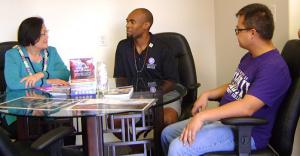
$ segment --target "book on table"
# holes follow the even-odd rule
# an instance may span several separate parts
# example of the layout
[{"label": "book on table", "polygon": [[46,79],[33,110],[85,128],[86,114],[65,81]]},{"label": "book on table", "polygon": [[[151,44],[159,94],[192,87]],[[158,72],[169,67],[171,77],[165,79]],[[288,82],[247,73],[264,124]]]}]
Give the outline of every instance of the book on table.
[{"label": "book on table", "polygon": [[70,95],[73,96],[91,95],[96,95],[96,83],[94,82],[82,82],[80,83],[71,83],[71,88]]},{"label": "book on table", "polygon": [[34,88],[50,94],[51,96],[56,97],[66,96],[70,95],[71,87],[69,86],[55,85],[49,85],[51,86],[37,87]]},{"label": "book on table", "polygon": [[70,59],[70,67],[71,79],[71,83],[91,82],[95,82],[95,68],[93,60],[93,58],[73,58],[75,59]]},{"label": "book on table", "polygon": [[94,63],[93,58],[73,58],[75,59],[70,59],[70,63],[71,83],[71,88],[70,95],[73,96],[91,95],[95,95],[96,93],[96,86],[95,71],[95,67]]},{"label": "book on table", "polygon": [[127,100],[125,99],[130,99],[132,95],[134,90],[133,86],[123,86],[125,87],[120,87],[109,89],[108,92],[107,91],[104,95],[104,98],[117,99],[122,99]]}]

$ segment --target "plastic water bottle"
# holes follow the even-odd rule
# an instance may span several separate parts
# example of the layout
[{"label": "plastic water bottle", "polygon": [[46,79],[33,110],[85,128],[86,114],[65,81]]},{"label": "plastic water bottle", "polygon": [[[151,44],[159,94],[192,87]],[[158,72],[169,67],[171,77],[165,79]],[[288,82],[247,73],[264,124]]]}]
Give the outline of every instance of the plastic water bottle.
[{"label": "plastic water bottle", "polygon": [[102,62],[97,62],[97,89],[101,94],[105,94],[103,93],[107,92],[108,86],[108,81],[107,70],[106,65]]}]

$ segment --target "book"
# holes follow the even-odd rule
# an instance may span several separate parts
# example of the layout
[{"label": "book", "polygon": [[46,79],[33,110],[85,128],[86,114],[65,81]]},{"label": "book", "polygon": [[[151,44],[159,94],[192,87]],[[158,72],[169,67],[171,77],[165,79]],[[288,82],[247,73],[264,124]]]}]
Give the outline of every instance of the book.
[{"label": "book", "polygon": [[104,94],[104,98],[115,99],[130,99],[133,93],[133,86],[125,86],[123,87],[119,87],[111,89],[109,89],[107,93]]},{"label": "book", "polygon": [[81,82],[94,82],[95,80],[95,68],[93,60],[93,58],[76,58],[74,59],[70,59],[70,65],[71,81],[72,83]]},{"label": "book", "polygon": [[70,64],[71,82],[71,86],[70,95],[73,96],[92,95],[96,95],[96,87],[95,68],[93,58],[77,58],[73,59],[70,59]]},{"label": "book", "polygon": [[94,82],[82,82],[80,83],[71,83],[71,88],[70,95],[73,96],[92,95],[96,95],[97,92],[96,87],[96,83]]},{"label": "book", "polygon": [[52,85],[50,86],[36,87],[34,88],[44,92],[49,93],[51,96],[56,97],[66,96],[70,95],[70,93],[71,87],[69,86],[56,85]]}]

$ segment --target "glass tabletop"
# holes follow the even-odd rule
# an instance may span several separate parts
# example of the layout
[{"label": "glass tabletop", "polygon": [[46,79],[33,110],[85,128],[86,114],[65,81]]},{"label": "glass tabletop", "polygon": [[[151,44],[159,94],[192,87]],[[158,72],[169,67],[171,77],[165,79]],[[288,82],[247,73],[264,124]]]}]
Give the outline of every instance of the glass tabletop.
[{"label": "glass tabletop", "polygon": [[[124,100],[105,98],[101,94],[97,94],[94,96],[86,96],[82,99],[75,96],[52,96],[51,94],[36,89],[22,90],[16,90],[7,92],[0,96],[0,113],[1,113],[19,116],[53,117],[57,118],[62,117],[70,117],[93,116],[99,116],[107,114],[112,114],[116,113],[129,112],[143,111],[151,107],[159,107],[177,100],[184,96],[186,94],[186,90],[181,84],[176,84],[171,90],[167,92],[163,92],[159,90],[159,86],[156,91],[146,89],[140,90],[142,89],[134,88],[133,94],[130,99]],[[114,80],[116,85],[114,86],[110,83],[110,87],[119,87],[121,83]]]}]

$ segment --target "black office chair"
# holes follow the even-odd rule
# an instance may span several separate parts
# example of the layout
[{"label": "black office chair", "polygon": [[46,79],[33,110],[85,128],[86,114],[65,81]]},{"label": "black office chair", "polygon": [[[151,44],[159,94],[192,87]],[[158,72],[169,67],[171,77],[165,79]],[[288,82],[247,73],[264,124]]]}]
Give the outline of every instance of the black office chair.
[{"label": "black office chair", "polygon": [[[29,142],[20,142],[18,141],[14,142],[10,139],[8,134],[4,129],[0,127],[0,155],[3,156],[61,156],[62,152],[61,148],[63,145],[63,137],[67,136],[73,132],[73,128],[69,127],[60,127],[52,130],[43,135],[33,143]],[[69,153],[68,153],[64,155],[69,155]]]},{"label": "black office chair", "polygon": [[6,85],[4,76],[4,72],[5,56],[5,52],[10,49],[14,46],[18,44],[18,42],[14,41],[10,41],[8,42],[4,42],[0,43],[0,95],[4,93],[6,89]]},{"label": "black office chair", "polygon": [[287,63],[291,74],[292,79],[292,83],[287,94],[287,96],[281,105],[279,109],[273,129],[271,138],[268,146],[266,149],[251,151],[250,148],[251,129],[253,126],[265,123],[264,119],[246,118],[233,118],[221,120],[224,124],[233,125],[239,128],[238,146],[235,152],[219,152],[209,153],[205,156],[238,155],[246,155],[269,156],[290,156],[292,152],[295,131],[297,126],[298,121],[300,112],[300,40],[289,40],[286,44],[282,51],[282,55]]},{"label": "black office chair", "polygon": [[182,112],[180,118],[179,116],[179,120],[182,120],[187,118],[191,116],[191,109],[193,105],[193,104],[197,98],[197,92],[198,88],[200,85],[197,81],[196,71],[194,61],[191,50],[187,41],[185,37],[182,35],[178,33],[170,32],[165,32],[163,33],[159,33],[155,34],[155,37],[161,40],[165,43],[167,44],[170,49],[170,52],[174,53],[176,59],[176,63],[178,67],[179,79],[179,83],[186,87],[187,91],[187,95],[183,97],[181,107],[182,105]]}]

